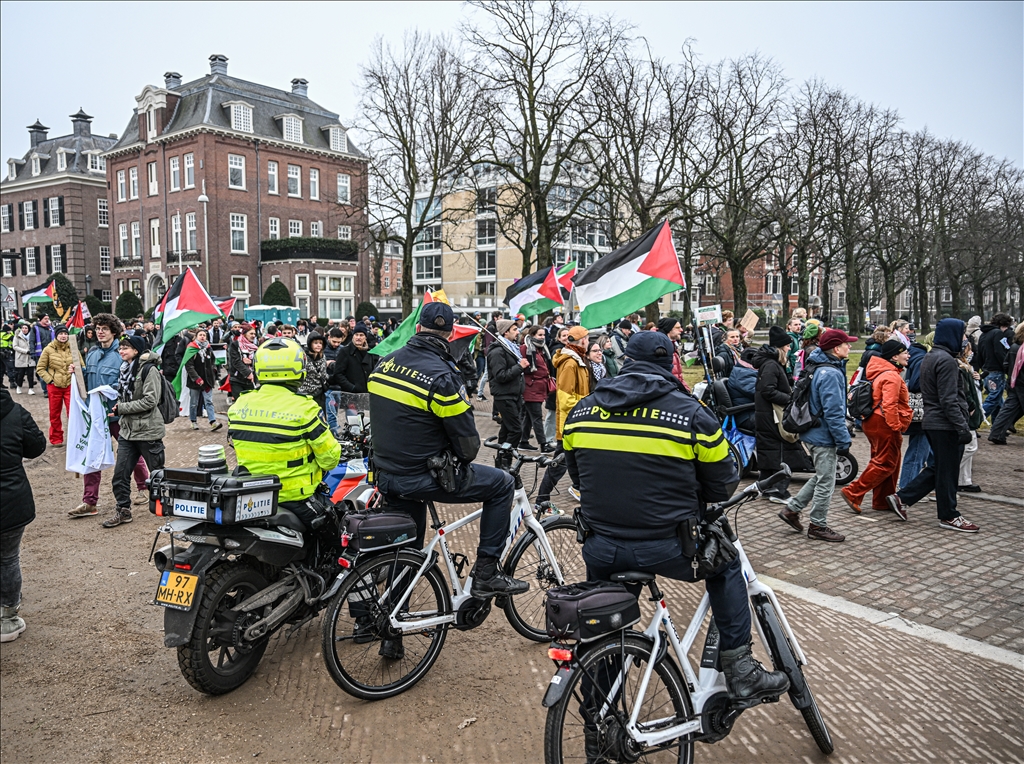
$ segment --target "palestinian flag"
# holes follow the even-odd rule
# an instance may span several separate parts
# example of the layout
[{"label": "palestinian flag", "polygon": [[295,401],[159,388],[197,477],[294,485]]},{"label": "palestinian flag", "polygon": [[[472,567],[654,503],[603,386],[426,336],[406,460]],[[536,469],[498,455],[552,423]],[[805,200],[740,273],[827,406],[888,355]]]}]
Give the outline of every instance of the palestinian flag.
[{"label": "palestinian flag", "polygon": [[[416,328],[423,306],[431,302],[438,301],[448,303],[443,291],[439,290],[435,293],[425,292],[423,301],[413,311],[389,336],[376,344],[369,352],[375,355],[384,356],[404,346],[416,332]],[[452,356],[457,359],[480,331],[480,327],[455,324],[450,341]]]},{"label": "palestinian flag", "polygon": [[225,319],[230,320],[231,314],[237,299],[233,297],[221,302],[216,303]]},{"label": "palestinian flag", "polygon": [[572,289],[573,284],[572,282],[577,273],[577,261],[574,260],[569,262],[556,272],[560,288],[561,288],[563,298],[563,303],[569,299]]},{"label": "palestinian flag", "polygon": [[515,281],[506,291],[504,301],[509,307],[513,315],[521,313],[525,316],[536,316],[555,307],[560,307],[564,302],[557,275],[556,269],[552,266]]},{"label": "palestinian flag", "polygon": [[54,291],[52,280],[32,290],[27,290],[22,293],[22,304],[38,302],[49,302],[53,300],[52,295]]},{"label": "palestinian flag", "polygon": [[76,333],[84,328],[85,322],[85,317],[84,313],[86,309],[83,303],[79,302],[76,306],[71,309],[69,319],[68,317],[67,325],[71,333]]},{"label": "palestinian flag", "polygon": [[614,321],[655,301],[665,294],[685,288],[685,281],[678,260],[669,225],[665,222],[633,241],[605,256],[574,278],[575,299],[581,310],[580,323],[585,326],[600,326]]},{"label": "palestinian flag", "polygon": [[158,334],[154,344],[154,352],[158,353],[168,338],[185,329],[196,326],[202,322],[223,316],[220,309],[213,300],[190,266],[177,279],[164,296],[154,313],[153,320],[157,324]]}]

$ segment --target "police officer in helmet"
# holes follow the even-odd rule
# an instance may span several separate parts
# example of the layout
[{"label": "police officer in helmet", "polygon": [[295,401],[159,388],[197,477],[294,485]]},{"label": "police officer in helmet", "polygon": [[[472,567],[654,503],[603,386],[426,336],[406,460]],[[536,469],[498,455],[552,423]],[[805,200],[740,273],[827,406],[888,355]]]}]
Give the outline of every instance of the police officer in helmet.
[{"label": "police officer in helmet", "polygon": [[[572,483],[580,486],[582,515],[592,532],[584,544],[583,553],[590,580],[608,580],[613,573],[636,570],[684,581],[694,581],[692,557],[684,554],[679,528],[701,518],[706,504],[728,500],[739,478],[717,419],[684,389],[672,373],[674,349],[670,338],[658,332],[639,332],[629,338],[624,355],[630,359],[618,376],[600,381],[592,393],[578,402],[566,419],[562,442]],[[741,709],[786,692],[790,683],[783,672],[767,672],[751,654],[751,616],[740,561],[736,557],[705,580],[715,623],[721,635],[720,656],[732,702]],[[643,486],[642,495],[636,495],[636,486]]]},{"label": "police officer in helmet", "polygon": [[[456,363],[449,353],[449,340],[455,321],[450,305],[434,301],[422,307],[417,332],[404,347],[382,358],[368,380],[376,485],[393,509],[409,512],[416,522],[420,546],[425,538],[426,500],[448,503],[483,503],[483,511],[471,592],[473,598],[521,594],[530,586],[502,573],[498,559],[505,545],[514,490],[514,479],[505,471],[473,463],[481,444],[470,402]],[[455,463],[454,484],[446,489],[439,483],[436,456]]]},{"label": "police officer in helmet", "polygon": [[242,393],[228,411],[229,431],[236,452],[238,464],[245,467],[253,474],[277,474],[282,484],[278,505],[293,512],[312,530],[315,519],[327,508],[318,502],[315,493],[324,473],[338,466],[342,448],[329,429],[323,412],[312,397],[297,394],[306,373],[306,353],[295,339],[273,338],[259,346],[254,357],[255,376],[260,385],[258,389]]}]

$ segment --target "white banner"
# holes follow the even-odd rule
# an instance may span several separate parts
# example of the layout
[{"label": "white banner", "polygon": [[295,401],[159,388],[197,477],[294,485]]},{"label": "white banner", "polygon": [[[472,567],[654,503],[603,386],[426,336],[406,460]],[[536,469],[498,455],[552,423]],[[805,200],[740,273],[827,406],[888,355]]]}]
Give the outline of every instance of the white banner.
[{"label": "white banner", "polygon": [[77,384],[72,384],[68,420],[66,467],[68,471],[85,474],[101,471],[113,466],[115,462],[109,428],[109,421],[103,399],[116,399],[118,393],[111,386],[102,386],[90,392],[87,401],[83,400],[79,392]]}]

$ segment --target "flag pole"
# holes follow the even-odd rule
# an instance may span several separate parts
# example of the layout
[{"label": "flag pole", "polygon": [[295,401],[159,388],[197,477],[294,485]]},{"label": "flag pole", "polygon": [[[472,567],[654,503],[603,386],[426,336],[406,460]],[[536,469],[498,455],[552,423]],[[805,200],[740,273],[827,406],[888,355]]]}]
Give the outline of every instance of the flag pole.
[{"label": "flag pole", "polygon": [[461,306],[452,306],[453,308],[457,308],[463,315],[475,323],[481,330],[483,332],[490,336],[493,340],[498,341],[499,345],[512,355],[519,359],[519,358],[508,346],[501,342],[501,338],[497,336],[478,321],[464,308]]}]

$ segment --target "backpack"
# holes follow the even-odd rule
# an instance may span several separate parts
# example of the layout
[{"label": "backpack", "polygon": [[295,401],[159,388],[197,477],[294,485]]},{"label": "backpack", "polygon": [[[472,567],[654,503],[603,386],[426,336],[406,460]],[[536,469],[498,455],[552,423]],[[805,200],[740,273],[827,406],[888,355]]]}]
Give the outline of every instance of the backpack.
[{"label": "backpack", "polygon": [[783,429],[794,434],[800,434],[808,431],[819,424],[819,419],[811,410],[810,401],[813,376],[819,364],[808,362],[803,368],[797,381],[794,386],[791,398],[784,408],[782,422]]},{"label": "backpack", "polygon": [[847,412],[850,417],[859,420],[864,420],[871,416],[875,408],[873,397],[872,381],[863,377],[850,387],[847,396]]},{"label": "backpack", "polygon": [[[161,383],[161,394],[158,403],[158,408],[165,425],[173,423],[177,418],[179,414],[179,399],[175,393],[173,385],[168,381],[160,371],[155,362],[148,362],[145,367],[155,370]],[[143,369],[143,374],[148,374],[147,369]]]}]

